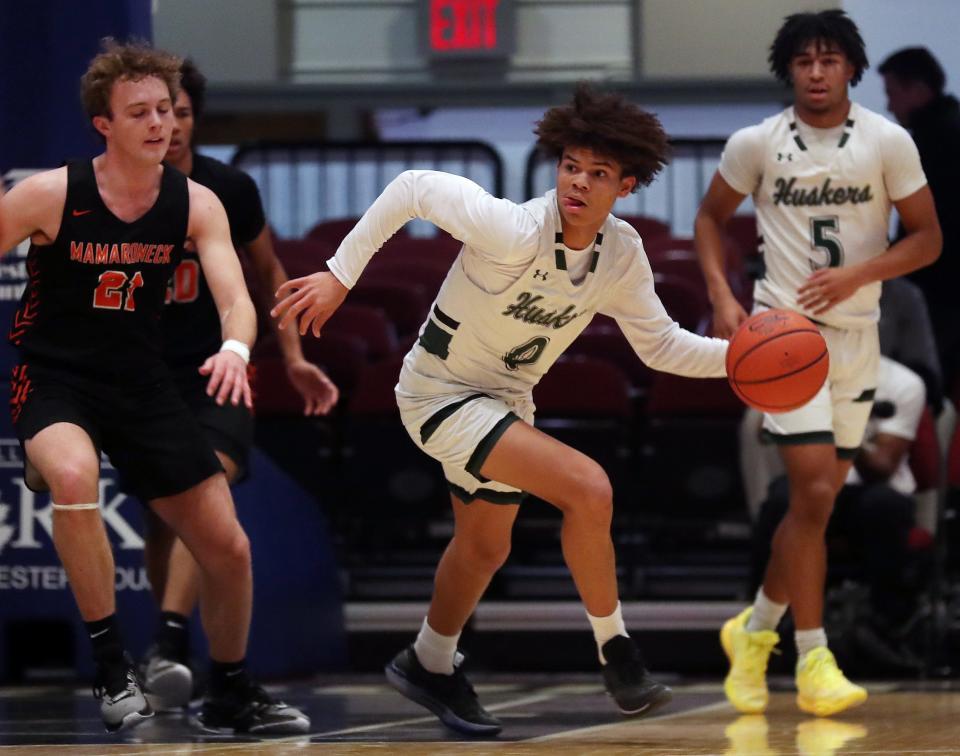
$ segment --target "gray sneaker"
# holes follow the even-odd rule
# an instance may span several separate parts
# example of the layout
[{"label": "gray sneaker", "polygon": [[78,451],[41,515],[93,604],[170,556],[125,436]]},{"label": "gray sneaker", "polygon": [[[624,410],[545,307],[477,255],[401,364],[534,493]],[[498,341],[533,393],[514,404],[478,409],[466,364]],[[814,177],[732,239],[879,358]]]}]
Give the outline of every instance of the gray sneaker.
[{"label": "gray sneaker", "polygon": [[188,666],[175,660],[163,657],[153,648],[141,664],[141,673],[144,685],[143,689],[147,699],[156,711],[166,711],[179,709],[189,705],[193,689],[193,674]]},{"label": "gray sneaker", "polygon": [[135,672],[132,666],[111,668],[102,665],[98,670],[92,694],[100,701],[100,711],[107,732],[114,732],[132,727],[153,716],[154,712],[144,695]]}]

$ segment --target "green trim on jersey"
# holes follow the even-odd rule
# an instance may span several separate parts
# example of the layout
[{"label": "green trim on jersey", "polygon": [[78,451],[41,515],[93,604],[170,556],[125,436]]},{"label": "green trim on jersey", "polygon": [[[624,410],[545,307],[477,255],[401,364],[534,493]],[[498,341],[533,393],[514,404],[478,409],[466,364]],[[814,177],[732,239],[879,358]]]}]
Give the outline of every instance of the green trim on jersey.
[{"label": "green trim on jersey", "polygon": [[488,396],[487,394],[481,393],[475,393],[459,401],[450,404],[443,407],[428,418],[422,425],[420,429],[420,433],[421,443],[425,445],[430,438],[441,424],[449,417],[466,404],[479,398]]},{"label": "green trim on jersey", "polygon": [[763,428],[760,435],[762,441],[779,445],[798,445],[828,443],[833,444],[835,441],[833,431],[816,431],[791,434],[777,434]]},{"label": "green trim on jersey", "polygon": [[566,271],[567,268],[564,250],[559,248],[555,250],[555,264],[557,269],[560,270]]},{"label": "green trim on jersey", "polygon": [[482,482],[487,482],[490,480],[481,475],[480,470],[494,447],[507,429],[515,422],[521,420],[514,412],[509,412],[490,430],[478,444],[464,468],[471,475]]},{"label": "green trim on jersey", "polygon": [[444,312],[436,305],[434,305],[433,312],[435,316],[440,322],[453,330],[457,330],[459,328],[460,322],[451,317]]},{"label": "green trim on jersey", "polygon": [[449,345],[453,335],[442,329],[432,318],[428,318],[423,332],[420,336],[418,342],[427,352],[443,360],[449,356]]},{"label": "green trim on jersey", "polygon": [[855,447],[851,448],[845,447],[837,447],[837,458],[845,460],[853,460],[860,451],[860,447]]},{"label": "green trim on jersey", "polygon": [[511,505],[520,505],[529,494],[523,491],[507,492],[481,488],[471,493],[447,480],[448,490],[465,504],[469,504],[478,499],[492,504]]}]

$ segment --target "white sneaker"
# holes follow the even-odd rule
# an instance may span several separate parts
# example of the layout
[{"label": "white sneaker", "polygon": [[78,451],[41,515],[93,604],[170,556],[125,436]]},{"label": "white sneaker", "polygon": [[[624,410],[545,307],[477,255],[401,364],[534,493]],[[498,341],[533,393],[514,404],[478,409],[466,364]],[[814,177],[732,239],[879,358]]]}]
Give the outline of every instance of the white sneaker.
[{"label": "white sneaker", "polygon": [[114,732],[132,727],[153,716],[154,712],[142,691],[134,669],[130,666],[125,669],[112,669],[102,666],[98,671],[92,694],[100,701],[100,712],[107,732]]},{"label": "white sneaker", "polygon": [[193,673],[187,665],[162,656],[155,649],[151,649],[142,663],[141,669],[146,697],[153,707],[159,711],[175,710],[189,705],[193,689]]}]

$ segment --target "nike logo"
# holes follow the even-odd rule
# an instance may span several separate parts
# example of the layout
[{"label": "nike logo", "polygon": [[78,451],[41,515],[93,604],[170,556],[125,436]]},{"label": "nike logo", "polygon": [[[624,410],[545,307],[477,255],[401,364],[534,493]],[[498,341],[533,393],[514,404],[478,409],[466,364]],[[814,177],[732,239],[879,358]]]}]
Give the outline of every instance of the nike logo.
[{"label": "nike logo", "polygon": [[167,620],[165,625],[172,627],[180,629],[184,629],[184,624],[169,620]]},{"label": "nike logo", "polygon": [[73,217],[79,217],[93,212],[92,209],[84,210],[78,210],[74,209],[72,212]]},{"label": "nike logo", "polygon": [[108,632],[110,628],[107,628],[90,635],[90,638],[93,639],[98,637]]}]

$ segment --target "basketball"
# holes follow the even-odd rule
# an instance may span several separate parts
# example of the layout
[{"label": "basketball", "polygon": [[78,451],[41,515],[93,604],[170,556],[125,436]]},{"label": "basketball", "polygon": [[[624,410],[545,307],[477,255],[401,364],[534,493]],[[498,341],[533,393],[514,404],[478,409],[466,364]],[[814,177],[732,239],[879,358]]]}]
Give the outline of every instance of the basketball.
[{"label": "basketball", "polygon": [[727,374],[731,387],[743,402],[756,409],[770,413],[786,412],[801,407],[814,397],[825,381],[830,366],[826,343],[818,328],[803,315],[783,309],[772,309],[753,315],[742,323],[731,339],[726,359]]}]

